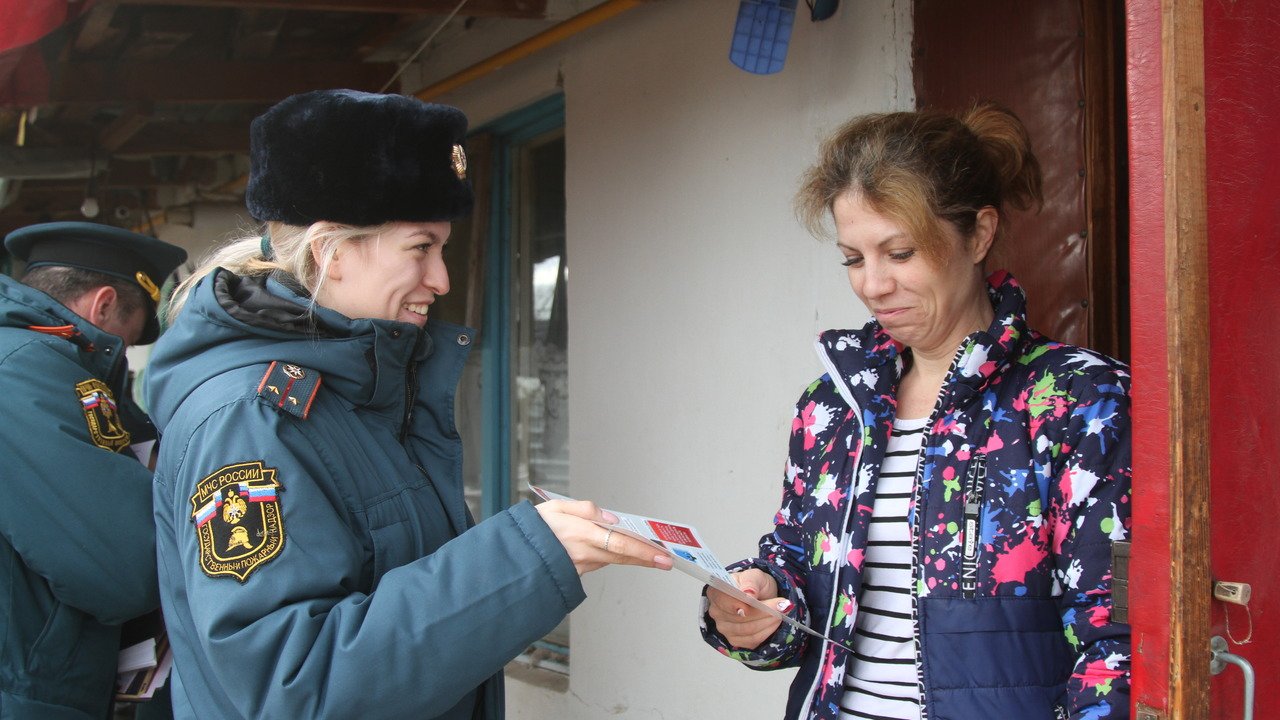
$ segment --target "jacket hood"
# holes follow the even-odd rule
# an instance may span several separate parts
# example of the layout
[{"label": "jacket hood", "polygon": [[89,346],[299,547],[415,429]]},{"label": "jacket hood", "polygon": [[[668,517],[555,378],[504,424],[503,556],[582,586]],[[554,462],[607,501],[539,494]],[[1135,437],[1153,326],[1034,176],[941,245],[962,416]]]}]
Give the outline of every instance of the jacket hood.
[{"label": "jacket hood", "polygon": [[[1028,336],[1025,293],[1014,277],[1005,270],[998,270],[987,277],[987,289],[994,313],[992,324],[985,330],[978,331],[967,336],[958,347],[946,384],[947,391],[953,394],[980,390],[1013,358]],[[829,330],[821,333],[817,341],[817,348],[842,394],[849,400],[868,390],[884,393],[897,381],[909,361],[909,348],[893,339],[874,318],[859,330]],[[894,372],[881,372],[876,369],[890,364]]]},{"label": "jacket hood", "polygon": [[322,373],[327,392],[335,392],[356,406],[402,405],[406,370],[430,354],[430,336],[413,325],[396,321],[348,318],[337,312],[311,303],[309,296],[291,283],[274,277],[240,276],[220,268],[201,280],[193,289],[177,319],[156,344],[147,369],[146,386],[148,410],[162,431],[191,392],[209,379],[233,370],[280,361],[296,364]]}]

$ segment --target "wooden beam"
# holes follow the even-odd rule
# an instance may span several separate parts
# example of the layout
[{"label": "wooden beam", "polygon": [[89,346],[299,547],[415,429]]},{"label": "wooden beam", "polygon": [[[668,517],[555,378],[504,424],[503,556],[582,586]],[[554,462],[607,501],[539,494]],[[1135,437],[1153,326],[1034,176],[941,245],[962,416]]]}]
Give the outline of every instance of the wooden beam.
[{"label": "wooden beam", "polygon": [[196,34],[197,26],[190,14],[175,8],[157,8],[140,15],[137,19],[138,30],[120,55],[127,62],[154,62],[168,57],[177,48]]},{"label": "wooden beam", "polygon": [[77,54],[81,56],[92,55],[95,51],[119,37],[124,31],[111,27],[118,5],[114,2],[100,2],[91,9],[87,14],[74,41],[74,47]]},{"label": "wooden beam", "polygon": [[138,156],[247,153],[249,146],[249,122],[209,124],[173,122],[154,122],[141,129],[114,153],[120,156]]},{"label": "wooden beam", "polygon": [[395,73],[395,65],[390,63],[318,62],[201,62],[140,63],[72,63],[60,66],[50,84],[50,103],[78,103],[163,102],[188,103],[275,102],[291,94],[322,88],[341,87],[375,92]]},{"label": "wooden beam", "polygon": [[1203,0],[1162,0],[1162,108],[1164,175],[1164,215],[1168,358],[1171,607],[1170,612],[1169,717],[1184,720],[1207,720],[1210,716],[1210,676],[1208,659],[1211,618],[1210,530],[1210,473],[1209,438],[1210,356],[1207,216]]},{"label": "wooden beam", "polygon": [[91,172],[91,159],[86,148],[77,148],[10,147],[0,144],[0,176],[13,180],[22,179],[49,179],[74,178],[87,179]]},{"label": "wooden beam", "polygon": [[428,86],[413,94],[420,99],[428,101],[491,73],[586,30],[615,16],[651,0],[608,0],[571,18]]},{"label": "wooden beam", "polygon": [[113,153],[133,137],[151,121],[151,115],[153,108],[150,102],[138,104],[127,109],[111,123],[99,133],[97,145],[109,154]]},{"label": "wooden beam", "polygon": [[117,159],[112,160],[105,175],[99,179],[98,186],[105,188],[150,188],[168,186],[208,185],[218,181],[218,164],[213,158],[199,157],[188,157],[183,159],[174,172],[170,173],[157,174],[155,165],[148,161],[132,161]]},{"label": "wooden beam", "polygon": [[[94,184],[100,189],[132,190],[147,188],[198,185],[210,185],[218,181],[217,164],[215,159],[195,156],[184,158],[173,173],[157,173],[155,164],[145,160],[132,160],[112,159]],[[23,197],[36,197],[64,192],[84,192],[87,183],[84,179],[27,180],[23,187]]]},{"label": "wooden beam", "polygon": [[232,58],[236,60],[260,60],[268,57],[274,48],[287,13],[282,10],[270,10],[250,9],[240,12],[233,35],[232,46]]},{"label": "wooden beam", "polygon": [[[457,5],[459,0],[121,0],[123,4],[136,5],[158,5],[178,7],[212,7],[238,9],[248,8],[340,12],[435,15],[448,15]],[[547,0],[468,0],[460,14],[464,16],[533,19],[545,18]]]}]

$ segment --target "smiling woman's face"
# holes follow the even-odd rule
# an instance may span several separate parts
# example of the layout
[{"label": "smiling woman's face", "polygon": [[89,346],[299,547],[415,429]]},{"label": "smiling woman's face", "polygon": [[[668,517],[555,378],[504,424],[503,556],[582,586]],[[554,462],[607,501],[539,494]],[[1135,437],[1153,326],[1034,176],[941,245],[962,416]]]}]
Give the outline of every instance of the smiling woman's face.
[{"label": "smiling woman's face", "polygon": [[428,222],[424,223],[395,223],[378,235],[340,245],[332,258],[328,275],[317,296],[318,303],[352,318],[370,318],[402,321],[422,327],[426,323],[429,305],[450,289],[443,253],[451,230],[450,222]]},{"label": "smiling woman's face", "polygon": [[[990,240],[978,247],[974,241],[966,241],[950,223],[942,223],[949,238],[937,261],[932,262],[924,258],[916,241],[894,220],[875,211],[857,193],[845,193],[836,199],[832,207],[839,246],[852,289],[890,336],[917,351],[944,353],[953,352],[962,338],[977,328],[987,328],[990,311],[980,268]],[[980,234],[986,233],[987,219],[979,218]]]}]

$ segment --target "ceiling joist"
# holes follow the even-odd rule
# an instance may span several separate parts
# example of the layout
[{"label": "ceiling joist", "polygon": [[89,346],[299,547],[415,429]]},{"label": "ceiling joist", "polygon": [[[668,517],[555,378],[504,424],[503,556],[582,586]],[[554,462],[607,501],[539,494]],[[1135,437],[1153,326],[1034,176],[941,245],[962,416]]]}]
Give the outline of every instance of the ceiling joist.
[{"label": "ceiling joist", "polygon": [[313,62],[198,62],[131,63],[71,63],[60,66],[58,74],[50,83],[49,102],[66,104],[126,102],[216,103],[249,102],[273,103],[289,95],[322,87],[341,87],[375,92],[395,73],[396,65],[389,63]]},{"label": "ceiling joist", "polygon": [[[136,5],[187,7],[209,7],[239,9],[257,8],[308,11],[441,15],[448,15],[458,4],[458,0],[121,0],[121,4]],[[545,18],[547,0],[468,0],[459,13],[464,16],[533,19]]]}]

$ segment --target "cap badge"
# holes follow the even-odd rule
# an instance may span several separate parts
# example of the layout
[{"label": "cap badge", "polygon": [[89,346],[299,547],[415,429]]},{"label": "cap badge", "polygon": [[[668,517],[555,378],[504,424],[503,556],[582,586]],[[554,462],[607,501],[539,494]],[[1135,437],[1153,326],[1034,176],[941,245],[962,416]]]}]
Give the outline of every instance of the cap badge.
[{"label": "cap badge", "polygon": [[458,180],[466,180],[467,160],[466,155],[462,146],[456,143],[452,148],[452,166]]},{"label": "cap badge", "polygon": [[141,271],[137,271],[135,275],[136,281],[151,298],[154,302],[158,303],[161,295],[159,287],[154,282],[147,274]]}]

